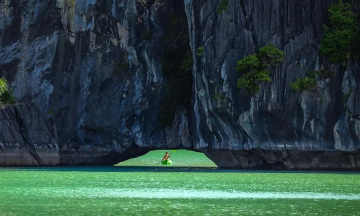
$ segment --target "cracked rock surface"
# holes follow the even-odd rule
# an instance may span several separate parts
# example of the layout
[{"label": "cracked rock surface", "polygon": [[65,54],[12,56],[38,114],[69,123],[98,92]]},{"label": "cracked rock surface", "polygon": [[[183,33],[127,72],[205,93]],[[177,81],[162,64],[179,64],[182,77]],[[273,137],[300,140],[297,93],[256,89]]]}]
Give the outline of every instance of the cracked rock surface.
[{"label": "cracked rock surface", "polygon": [[35,104],[18,104],[20,105],[8,106],[0,111],[0,164],[4,166],[21,166],[58,165],[60,162],[59,149],[51,133],[44,123],[38,108]]},{"label": "cracked rock surface", "polygon": [[[355,170],[360,168],[360,74],[358,62],[351,62],[341,72],[338,65],[331,64],[317,51],[323,34],[323,26],[327,21],[327,7],[332,0],[288,0],[278,1],[256,0],[230,0],[227,8],[220,13],[216,12],[221,0],[183,0],[165,1],[143,0],[49,0],[37,1],[0,0],[0,75],[8,79],[19,102],[30,103],[13,106],[0,110],[5,119],[16,118],[11,127],[1,122],[0,131],[4,134],[0,139],[0,165],[109,165],[144,154],[153,149],[185,148],[203,152],[220,167],[256,169],[340,169]],[[164,128],[158,126],[159,110],[164,100],[164,95],[171,80],[162,69],[163,39],[169,29],[166,24],[168,20],[176,20],[180,13],[186,17],[193,63],[193,83],[191,112],[179,105],[171,124]],[[242,96],[235,82],[242,75],[234,70],[237,62],[270,42],[286,53],[283,63],[271,69],[271,83],[262,84],[258,95]],[[290,89],[290,83],[312,71],[318,71],[322,69],[333,71],[332,77],[317,77],[316,87],[308,91],[296,92]],[[203,55],[197,55],[198,47],[203,47]],[[41,131],[33,134],[33,125]],[[41,152],[34,144],[43,146]]]},{"label": "cracked rock surface", "polygon": [[[323,32],[323,25],[327,19],[327,5],[333,1],[325,0],[314,1],[306,0],[264,1],[260,0],[252,1],[237,0],[229,1],[228,7],[219,14],[217,10],[220,1],[215,0],[203,1],[184,1],[189,23],[194,62],[194,107],[194,144],[197,149],[203,149],[207,156],[220,167],[240,167],[244,168],[267,167],[283,169],[336,169],[359,168],[360,162],[359,152],[360,146],[359,113],[359,66],[356,61],[350,64],[341,72],[338,66],[330,64],[318,51]],[[271,83],[262,84],[259,94],[249,96],[240,95],[235,82],[242,75],[234,70],[238,61],[269,43],[273,44],[286,53],[283,64],[271,68]],[[312,71],[318,71],[325,68],[334,71],[332,78],[318,77],[316,87],[307,91],[297,92],[290,89],[290,83]],[[204,50],[204,54],[198,57],[195,52],[201,46]],[[347,93],[348,97],[342,97]]]}]

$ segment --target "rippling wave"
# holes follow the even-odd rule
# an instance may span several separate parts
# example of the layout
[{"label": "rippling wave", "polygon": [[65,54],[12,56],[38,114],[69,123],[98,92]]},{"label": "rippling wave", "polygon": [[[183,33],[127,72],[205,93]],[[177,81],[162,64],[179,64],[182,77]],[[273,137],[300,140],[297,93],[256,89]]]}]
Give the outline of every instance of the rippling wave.
[{"label": "rippling wave", "polygon": [[155,199],[157,198],[162,199],[166,198],[167,199],[302,199],[325,200],[360,200],[360,194],[348,194],[326,193],[311,193],[305,192],[301,193],[279,192],[251,192],[231,191],[233,192],[210,190],[184,190],[162,189],[152,189],[138,190],[130,189],[132,190],[124,189],[113,189],[91,188],[93,189],[85,188],[80,188],[73,190],[64,190],[60,191],[55,189],[53,190],[48,188],[41,191],[36,191],[37,194],[53,196],[56,194],[57,196],[72,197],[112,198],[114,197],[123,198],[134,198]]}]

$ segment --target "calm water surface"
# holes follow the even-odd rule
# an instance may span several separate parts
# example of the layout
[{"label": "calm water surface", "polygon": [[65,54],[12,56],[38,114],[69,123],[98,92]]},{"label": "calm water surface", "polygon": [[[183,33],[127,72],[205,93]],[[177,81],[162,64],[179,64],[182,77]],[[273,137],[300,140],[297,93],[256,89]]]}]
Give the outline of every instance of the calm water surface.
[{"label": "calm water surface", "polygon": [[[41,168],[0,168],[0,216],[29,215],[173,215],[360,215],[360,175],[356,173],[306,172],[271,172],[219,170],[204,156],[193,152],[179,151],[174,153],[172,157],[174,165],[170,167],[156,164],[164,151],[156,151],[140,158],[125,162],[113,167],[91,167],[81,168],[77,167]],[[183,167],[187,166],[204,166],[203,168],[191,167]],[[131,167],[132,164],[145,166]]]}]

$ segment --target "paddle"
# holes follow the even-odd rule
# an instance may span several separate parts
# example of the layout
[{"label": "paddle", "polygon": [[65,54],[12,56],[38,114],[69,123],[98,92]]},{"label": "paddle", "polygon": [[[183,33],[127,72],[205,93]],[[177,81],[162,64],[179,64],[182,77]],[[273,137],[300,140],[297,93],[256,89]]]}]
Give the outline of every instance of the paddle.
[{"label": "paddle", "polygon": [[[176,152],[178,150],[172,150],[172,152],[168,155],[172,155],[171,154]],[[161,164],[162,160],[157,163],[157,164]]]}]

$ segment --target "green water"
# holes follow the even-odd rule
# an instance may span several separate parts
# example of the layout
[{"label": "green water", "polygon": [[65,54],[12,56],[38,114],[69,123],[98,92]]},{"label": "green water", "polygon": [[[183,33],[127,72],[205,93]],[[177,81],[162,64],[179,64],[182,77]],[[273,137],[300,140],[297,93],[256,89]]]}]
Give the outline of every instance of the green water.
[{"label": "green water", "polygon": [[[175,166],[176,162],[181,162],[180,158],[175,159],[175,152],[172,158],[174,162],[174,166],[132,167],[127,167],[132,164],[128,161],[121,166],[107,167],[100,167],[20,168],[0,168],[0,216],[29,215],[177,215],[323,215],[360,215],[360,175],[356,173],[306,172],[270,172],[219,170],[210,166],[202,168]],[[202,162],[197,158],[193,159],[200,164],[209,164],[207,160]],[[191,156],[187,156],[187,162],[191,163]],[[163,156],[155,154],[157,160]],[[145,156],[150,161],[151,154]],[[132,163],[139,165],[137,161]]]},{"label": "green water", "polygon": [[163,166],[158,164],[167,151],[170,154],[171,158],[170,158],[173,162],[172,167],[211,167],[216,168],[217,166],[202,153],[192,152],[194,151],[180,150],[159,150],[155,151],[152,151],[145,155],[137,158],[131,159],[121,163],[120,163],[115,166]]}]

